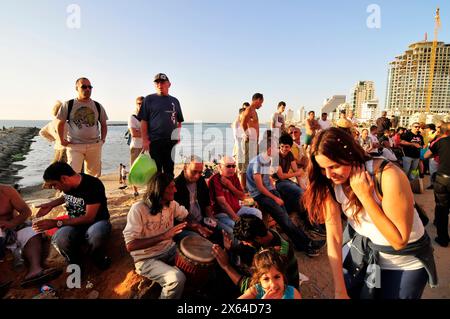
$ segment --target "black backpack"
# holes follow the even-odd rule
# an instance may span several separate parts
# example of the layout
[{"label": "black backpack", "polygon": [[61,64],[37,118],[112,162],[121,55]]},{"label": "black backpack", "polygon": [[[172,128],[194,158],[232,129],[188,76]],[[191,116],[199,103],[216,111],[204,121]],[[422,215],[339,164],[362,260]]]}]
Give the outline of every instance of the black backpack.
[{"label": "black backpack", "polygon": [[[381,196],[383,196],[382,187],[381,189],[382,181],[382,172],[386,165],[390,163],[390,161],[386,159],[384,159],[379,168],[378,171],[375,176],[375,187],[378,192]],[[417,211],[424,227],[429,223],[429,219],[424,209],[414,201],[414,206]]]},{"label": "black backpack", "polygon": [[[68,110],[67,117],[67,121],[68,123],[70,119],[70,115],[73,108],[74,103],[74,99],[72,99],[68,101]],[[98,114],[98,118],[97,121],[100,122],[100,118],[101,112],[100,104],[96,101],[94,101],[95,105],[97,109]]]}]

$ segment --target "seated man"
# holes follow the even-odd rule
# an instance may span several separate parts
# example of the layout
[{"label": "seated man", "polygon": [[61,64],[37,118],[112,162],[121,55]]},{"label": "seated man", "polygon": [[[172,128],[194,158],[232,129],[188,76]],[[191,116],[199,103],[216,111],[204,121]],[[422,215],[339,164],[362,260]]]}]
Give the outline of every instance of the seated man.
[{"label": "seated man", "polygon": [[[279,163],[275,177],[276,177],[276,188],[285,202],[286,209],[290,212],[296,211],[297,212],[304,211],[300,207],[300,201],[303,191],[300,186],[301,182],[300,178],[304,173],[298,168],[294,157],[291,151],[293,140],[291,136],[287,135],[282,135],[279,139]],[[297,184],[290,179],[294,177],[297,179]]]},{"label": "seated man", "polygon": [[243,214],[236,223],[234,227],[234,234],[235,238],[240,240],[243,244],[251,249],[247,249],[244,254],[240,255],[240,253],[231,247],[228,236],[225,237],[228,242],[223,250],[219,245],[213,245],[212,251],[219,265],[235,285],[237,285],[241,294],[250,287],[251,276],[251,272],[250,268],[253,257],[257,252],[267,248],[274,247],[286,259],[287,267],[287,284],[291,285],[297,288],[299,287],[299,273],[297,259],[295,256],[292,244],[289,240],[285,240],[280,234],[273,229],[268,229],[260,218],[253,215]]},{"label": "seated man", "polygon": [[186,160],[183,170],[175,179],[175,183],[177,191],[175,195],[175,201],[186,208],[189,212],[187,219],[189,223],[185,230],[175,237],[175,241],[179,241],[185,237],[191,235],[200,235],[213,241],[221,239],[221,234],[217,227],[214,231],[204,225],[204,217],[213,217],[213,213],[209,196],[209,190],[206,181],[202,175],[203,169],[203,161],[197,156],[194,155]]},{"label": "seated man", "polygon": [[304,149],[301,145],[301,134],[302,136],[301,130],[293,125],[290,125],[288,130],[288,134],[292,137],[293,141],[293,144],[291,148],[291,151],[296,161],[298,167],[301,168],[305,168],[308,160],[306,155],[305,154]]},{"label": "seated man", "polygon": [[112,261],[105,255],[104,247],[111,233],[111,227],[104,184],[97,178],[83,173],[75,173],[71,166],[62,162],[55,162],[46,169],[43,176],[45,182],[44,187],[54,188],[65,193],[60,197],[50,202],[41,205],[35,217],[42,217],[48,214],[53,208],[65,203],[69,218],[64,220],[44,219],[38,221],[32,226],[37,232],[45,231],[57,227],[58,231],[52,236],[52,243],[69,264],[76,264],[81,265],[80,249],[83,242],[87,241],[90,254],[95,265],[102,270],[107,269]]},{"label": "seated man", "polygon": [[[5,185],[0,185],[0,261],[3,261],[6,247],[19,253],[15,257],[20,259],[22,254],[28,266],[28,271],[21,285],[25,287],[29,285],[39,284],[53,279],[60,275],[62,271],[54,268],[43,269],[42,261],[42,236],[33,230],[30,223],[26,222],[32,214],[30,209],[16,190],[12,187]],[[7,282],[0,285],[5,294],[9,284]]]},{"label": "seated man", "polygon": [[[133,258],[135,265],[136,272],[141,275],[159,283],[162,288],[160,299],[180,299],[183,293],[186,278],[183,272],[174,266],[174,261],[176,253],[176,246],[173,238],[187,226],[185,220],[189,213],[186,209],[174,200],[174,195],[177,190],[173,179],[166,174],[158,172],[150,179],[143,200],[139,201],[132,205],[127,217],[127,223],[123,233],[127,249]],[[178,225],[174,225],[174,220],[182,221]]]},{"label": "seated man", "polygon": [[224,230],[231,235],[233,232],[234,223],[241,214],[252,214],[257,216],[262,219],[262,214],[258,209],[240,205],[239,201],[245,199],[245,195],[243,191],[236,172],[236,163],[233,157],[227,156],[223,156],[219,164],[219,172],[213,175],[209,181],[210,198],[213,204],[213,209],[215,213],[214,217],[218,220],[218,224],[219,228]]},{"label": "seated man", "polygon": [[278,155],[278,151],[271,143],[270,131],[267,131],[259,147],[261,153],[250,161],[247,171],[247,187],[249,188],[250,194],[258,204],[260,210],[270,215],[292,241],[298,251],[304,251],[309,257],[318,256],[320,247],[323,246],[323,242],[312,241],[302,230],[293,224],[289,217],[280,194],[275,188],[270,178],[270,168],[272,164],[272,154]]}]

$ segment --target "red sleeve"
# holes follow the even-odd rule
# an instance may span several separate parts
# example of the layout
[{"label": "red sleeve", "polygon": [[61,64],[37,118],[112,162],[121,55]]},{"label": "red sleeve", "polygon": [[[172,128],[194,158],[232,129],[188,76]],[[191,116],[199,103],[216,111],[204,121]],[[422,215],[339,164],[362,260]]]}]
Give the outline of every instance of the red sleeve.
[{"label": "red sleeve", "polygon": [[[211,178],[210,182],[211,196],[211,200],[216,201],[216,197],[224,197],[223,186],[220,182],[220,176],[218,173]],[[214,199],[213,197],[214,195]]]}]

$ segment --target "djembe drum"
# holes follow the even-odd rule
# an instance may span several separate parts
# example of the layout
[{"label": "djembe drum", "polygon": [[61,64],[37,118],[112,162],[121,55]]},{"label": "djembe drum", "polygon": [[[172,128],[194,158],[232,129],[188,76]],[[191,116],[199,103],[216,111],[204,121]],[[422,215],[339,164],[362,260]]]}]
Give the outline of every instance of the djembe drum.
[{"label": "djembe drum", "polygon": [[209,240],[199,236],[188,236],[183,238],[177,248],[177,252],[175,258],[175,265],[185,274],[188,281],[195,286],[203,286],[208,280],[211,271],[213,271],[215,263],[215,258],[212,254],[211,250],[213,245]]}]

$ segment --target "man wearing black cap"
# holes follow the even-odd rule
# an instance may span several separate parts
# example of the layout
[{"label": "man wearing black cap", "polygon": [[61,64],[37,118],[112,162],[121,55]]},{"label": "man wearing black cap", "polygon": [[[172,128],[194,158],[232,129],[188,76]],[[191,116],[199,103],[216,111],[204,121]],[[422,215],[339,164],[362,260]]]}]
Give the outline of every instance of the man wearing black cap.
[{"label": "man wearing black cap", "polygon": [[179,101],[174,97],[168,94],[171,84],[166,74],[159,73],[154,76],[154,82],[156,90],[156,94],[151,94],[146,97],[140,110],[138,116],[141,121],[141,127],[143,146],[144,151],[150,151],[151,157],[155,160],[158,171],[161,171],[173,177],[174,163],[172,156],[172,148],[178,143],[178,133],[174,130],[181,128],[181,124],[184,120]]}]

